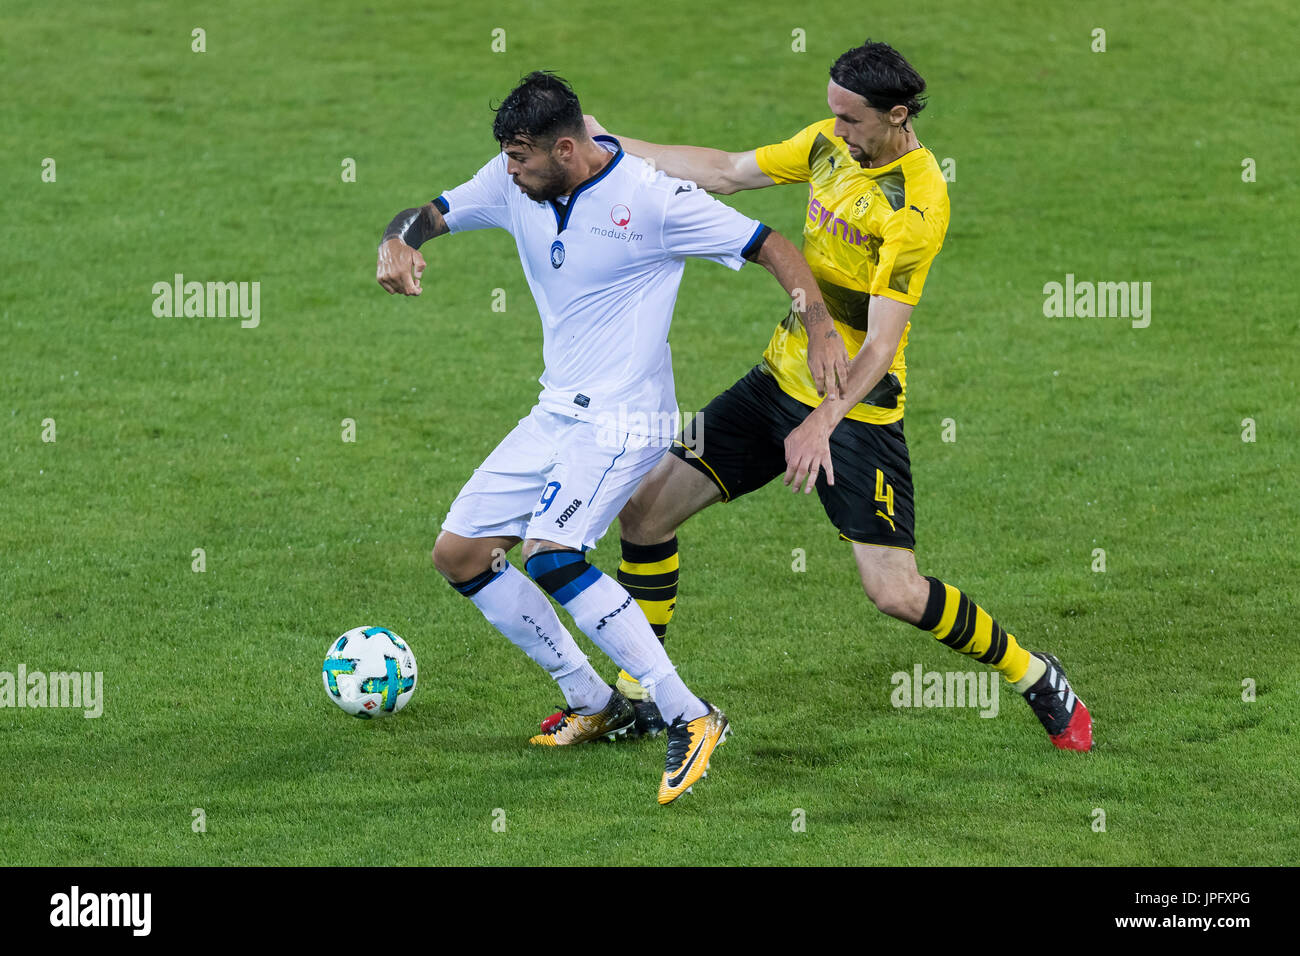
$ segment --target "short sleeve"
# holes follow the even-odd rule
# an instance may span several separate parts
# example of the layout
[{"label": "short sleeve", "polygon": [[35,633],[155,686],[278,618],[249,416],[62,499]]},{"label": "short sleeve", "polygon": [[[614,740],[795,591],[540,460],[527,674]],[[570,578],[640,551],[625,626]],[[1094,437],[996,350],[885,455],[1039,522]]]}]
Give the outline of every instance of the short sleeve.
[{"label": "short sleeve", "polygon": [[754,151],[758,168],[778,184],[785,184],[808,181],[811,175],[809,159],[812,148],[821,126],[826,125],[824,121],[807,127],[785,141],[761,147]]},{"label": "short sleeve", "polygon": [[443,193],[434,202],[452,233],[496,227],[509,230],[510,222],[507,187],[511,182],[505,168],[507,160],[503,152],[499,154],[480,169],[471,180]]},{"label": "short sleeve", "polygon": [[743,266],[746,258],[762,241],[770,230],[760,222],[744,215],[714,198],[690,182],[673,181],[668,184],[676,189],[666,197],[662,237],[663,247],[669,255],[679,258],[701,258],[738,269]]},{"label": "short sleeve", "polygon": [[884,225],[878,261],[871,282],[870,294],[884,296],[914,306],[919,300],[930,266],[942,245],[943,234],[927,223],[917,207],[909,205],[892,214]]}]

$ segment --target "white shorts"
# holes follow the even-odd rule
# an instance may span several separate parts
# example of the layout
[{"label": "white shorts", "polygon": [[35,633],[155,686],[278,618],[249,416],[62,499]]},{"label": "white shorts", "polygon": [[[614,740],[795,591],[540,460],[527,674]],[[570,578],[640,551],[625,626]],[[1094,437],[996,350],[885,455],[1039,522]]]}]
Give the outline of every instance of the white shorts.
[{"label": "white shorts", "polygon": [[441,528],[466,538],[506,536],[550,541],[578,550],[593,549],[640,482],[666,451],[665,444],[565,416],[535,406],[490,454],[460,491]]}]

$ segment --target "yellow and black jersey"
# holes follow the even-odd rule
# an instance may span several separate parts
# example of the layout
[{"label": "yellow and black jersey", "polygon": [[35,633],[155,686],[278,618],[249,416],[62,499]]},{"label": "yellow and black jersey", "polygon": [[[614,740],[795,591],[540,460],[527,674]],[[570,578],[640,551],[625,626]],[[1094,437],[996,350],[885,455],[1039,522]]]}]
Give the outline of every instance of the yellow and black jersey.
[{"label": "yellow and black jersey", "polygon": [[[757,166],[778,184],[808,182],[809,198],[804,230],[804,254],[852,359],[865,340],[870,296],[885,296],[912,305],[918,302],[931,263],[942,246],[950,215],[945,179],[932,152],[920,146],[884,167],[865,169],[851,157],[846,144],[833,134],[834,118],[813,124],[786,141],[756,149]],[[821,403],[807,365],[807,336],[801,322],[792,314],[777,327],[763,357],[784,392],[813,407]],[[904,331],[893,362],[881,382],[846,417],[879,425],[902,419],[907,384],[904,352],[911,324]]]}]

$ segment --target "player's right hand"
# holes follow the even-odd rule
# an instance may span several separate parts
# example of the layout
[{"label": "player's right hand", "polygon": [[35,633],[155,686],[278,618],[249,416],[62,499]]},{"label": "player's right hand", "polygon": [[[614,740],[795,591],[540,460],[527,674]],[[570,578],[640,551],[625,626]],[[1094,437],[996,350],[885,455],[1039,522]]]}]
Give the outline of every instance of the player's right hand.
[{"label": "player's right hand", "polygon": [[408,245],[397,237],[388,240],[381,245],[378,252],[377,281],[389,294],[419,295],[423,292],[419,281],[426,268],[426,263],[419,251]]},{"label": "player's right hand", "polygon": [[847,382],[849,361],[845,343],[836,329],[832,326],[829,331],[814,330],[809,336],[807,362],[819,396],[825,396],[834,401],[838,401]]},{"label": "player's right hand", "polygon": [[608,131],[592,116],[585,113],[583,117],[588,134],[593,137],[597,135],[609,135]]}]

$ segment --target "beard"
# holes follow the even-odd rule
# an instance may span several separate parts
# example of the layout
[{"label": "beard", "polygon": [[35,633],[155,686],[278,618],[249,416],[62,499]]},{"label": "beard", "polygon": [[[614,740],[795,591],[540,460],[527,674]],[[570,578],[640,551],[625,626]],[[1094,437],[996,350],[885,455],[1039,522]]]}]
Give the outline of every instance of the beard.
[{"label": "beard", "polygon": [[558,163],[552,162],[547,171],[543,174],[540,182],[530,187],[523,184],[519,184],[529,199],[536,202],[549,202],[568,192],[565,173]]}]

